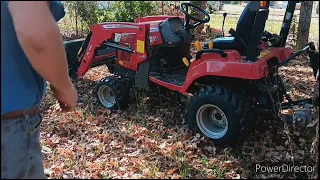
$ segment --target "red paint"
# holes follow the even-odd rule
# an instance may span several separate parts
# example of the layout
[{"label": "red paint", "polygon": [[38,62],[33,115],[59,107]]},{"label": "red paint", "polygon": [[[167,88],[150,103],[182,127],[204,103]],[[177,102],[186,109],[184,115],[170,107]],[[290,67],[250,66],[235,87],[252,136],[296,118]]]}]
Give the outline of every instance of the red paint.
[{"label": "red paint", "polygon": [[[106,41],[113,40],[116,33],[136,33],[136,39],[141,41],[146,42],[146,35],[148,35],[149,30],[150,26],[148,24],[144,24],[128,23],[119,22],[117,23],[106,23],[96,24],[91,26],[91,31],[93,34],[86,50],[78,71],[78,76],[83,77],[90,67],[95,58],[95,50],[100,47],[102,43]],[[133,70],[137,70],[139,63],[147,59],[146,48],[144,45],[144,52],[142,53],[136,52],[131,55],[131,61],[127,62],[124,61],[123,66]],[[115,26],[108,29],[103,26]]]},{"label": "red paint", "polygon": [[293,53],[291,49],[287,48],[270,48],[271,53],[252,63],[242,62],[240,61],[245,58],[240,56],[237,51],[230,50],[224,51],[228,54],[226,58],[221,58],[220,54],[206,54],[202,55],[200,59],[192,63],[187,74],[187,77],[183,87],[182,86],[181,92],[186,92],[191,84],[198,78],[209,75],[211,76],[230,77],[251,80],[258,80],[264,78],[268,72],[267,67],[267,60],[268,60],[274,57],[278,58],[280,62],[291,55]]},{"label": "red paint", "polygon": [[149,79],[151,81],[155,82],[155,83],[165,87],[172,90],[182,92],[182,89],[183,87],[176,85],[165,82],[157,79],[150,76]]},{"label": "red paint", "polygon": [[[122,38],[120,40],[120,44],[126,46],[130,45],[132,49],[136,50],[136,41],[141,40],[145,42],[146,35],[149,35],[150,42],[150,46],[154,46],[162,44],[163,42],[159,29],[159,24],[165,20],[174,16],[149,16],[141,18],[137,18],[135,23],[116,22],[114,23],[103,23],[92,25],[90,28],[93,34],[89,43],[82,61],[78,70],[78,76],[82,77],[89,69],[92,62],[96,61],[103,60],[103,58],[98,58],[94,57],[94,50],[98,48],[103,42],[110,40],[114,40],[115,33],[119,33],[122,34]],[[146,53],[135,53],[133,54],[122,51],[118,51],[118,63],[120,59],[123,62],[123,66],[133,70],[137,70],[139,63],[145,60],[147,56]],[[107,29],[102,26],[106,25],[113,26],[131,26],[129,27],[115,27]],[[180,17],[183,21],[184,21],[184,17]],[[141,31],[138,31],[140,27]]]},{"label": "red paint", "polygon": [[260,40],[260,44],[259,47],[263,49],[265,49],[269,47],[267,42],[261,41]]},{"label": "red paint", "polygon": [[[129,47],[136,51],[135,53],[129,53],[122,51],[118,51],[117,59],[116,63],[132,70],[137,70],[139,63],[147,59],[146,48],[146,43],[144,45],[144,52],[142,53],[137,52],[137,40],[146,42],[146,37],[149,36],[150,42],[150,46],[155,46],[163,43],[159,29],[159,24],[168,18],[173,17],[174,16],[150,16],[136,19],[136,23],[102,23],[91,26],[91,30],[93,34],[89,43],[82,61],[78,70],[78,74],[81,78],[88,70],[92,62],[103,60],[108,57],[115,55],[114,53],[97,57],[94,57],[94,52],[103,42],[113,40],[114,41],[115,33],[123,34],[120,40],[120,45]],[[187,93],[189,86],[199,78],[206,76],[213,76],[237,78],[249,80],[258,80],[264,78],[267,73],[267,61],[272,58],[278,58],[280,62],[290,56],[294,52],[288,48],[269,48],[266,43],[261,41],[260,48],[264,51],[270,51],[270,53],[251,63],[247,62],[241,62],[246,58],[239,55],[238,51],[232,50],[224,50],[228,54],[226,58],[222,58],[219,54],[210,53],[204,54],[197,60],[191,63],[187,75],[186,80],[183,86],[179,86],[161,81],[152,77],[149,77],[150,81],[154,82],[169,89],[183,93]],[[103,27],[105,26],[109,26],[109,28]],[[114,26],[111,29],[110,26]]]},{"label": "red paint", "polygon": [[[162,20],[158,20],[160,21],[143,22],[139,23],[136,24],[146,24],[150,25],[149,37],[150,41],[150,46],[154,46],[159,45],[163,43],[161,35],[159,29],[159,24],[164,21]],[[122,38],[121,37],[121,42],[124,42],[131,41],[132,38],[135,39],[135,34],[131,34]]]},{"label": "red paint", "polygon": [[219,54],[207,53],[209,54],[203,54],[200,59],[192,62],[189,68],[187,75],[186,80],[183,86],[179,86],[167,83],[149,76],[150,81],[154,82],[169,89],[183,93],[188,93],[187,91],[191,84],[199,78],[206,76],[212,76],[227,77],[244,79],[249,80],[256,80],[263,79],[268,72],[267,67],[267,60],[274,58],[278,58],[280,62],[284,60],[294,52],[288,48],[271,48],[266,50],[271,50],[271,53],[259,59],[255,62],[251,63],[245,62],[240,61],[246,58],[241,56],[238,52],[233,50],[226,50],[225,52],[228,54],[226,58],[222,58]]}]

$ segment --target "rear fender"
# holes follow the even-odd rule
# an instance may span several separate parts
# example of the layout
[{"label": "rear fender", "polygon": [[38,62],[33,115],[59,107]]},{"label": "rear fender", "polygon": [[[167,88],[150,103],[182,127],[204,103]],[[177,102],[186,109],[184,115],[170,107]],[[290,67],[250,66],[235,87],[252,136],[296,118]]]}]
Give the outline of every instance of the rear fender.
[{"label": "rear fender", "polygon": [[225,77],[232,78],[247,80],[259,80],[264,78],[269,73],[267,63],[271,59],[277,58],[281,62],[292,54],[292,50],[288,48],[270,48],[262,50],[258,57],[258,61],[252,62],[242,61],[246,59],[242,55],[241,57],[238,51],[232,50],[227,50],[223,51],[228,55],[223,59],[220,54],[212,53],[203,54],[199,59],[192,62],[187,75],[186,80],[183,87],[181,91],[186,92],[193,83],[198,79],[207,76]]},{"label": "rear fender", "polygon": [[233,53],[235,53],[231,51],[224,51],[228,54],[227,58],[223,58],[216,54],[204,54],[199,60],[192,62],[192,63],[187,74],[186,80],[182,89],[183,92],[186,92],[193,83],[198,79],[207,76],[225,77],[232,78],[251,80],[258,80],[264,78],[266,74],[267,70],[267,66],[265,61],[258,61],[254,63],[241,62],[242,58]]}]

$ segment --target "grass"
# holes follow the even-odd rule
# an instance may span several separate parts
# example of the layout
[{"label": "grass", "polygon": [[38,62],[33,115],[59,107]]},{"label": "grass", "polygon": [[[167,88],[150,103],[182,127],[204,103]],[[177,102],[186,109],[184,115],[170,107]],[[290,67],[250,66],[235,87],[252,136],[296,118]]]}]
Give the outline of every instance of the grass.
[{"label": "grass", "polygon": [[[265,30],[270,31],[268,32],[279,34],[280,30],[281,30],[282,20],[273,20],[272,17],[267,20]],[[212,14],[211,16],[211,20],[209,23],[211,28],[221,29],[223,20],[223,16],[220,14]],[[234,16],[230,17],[227,16],[225,21],[224,30],[225,28],[225,33],[229,31],[230,28],[236,29],[236,26],[240,15],[235,17]],[[314,19],[313,20],[311,23],[309,39],[319,41],[319,23],[315,22]]]},{"label": "grass", "polygon": [[[266,30],[272,33],[279,33],[281,28],[281,22],[273,21],[267,21],[266,24]],[[217,29],[221,29],[223,20],[223,19],[224,18],[219,15],[211,15],[210,27],[217,28]],[[230,28],[236,29],[237,24],[238,20],[238,18],[230,17],[231,18],[226,18],[224,28],[226,33]]]},{"label": "grass", "polygon": [[217,177],[215,178],[221,179],[225,177],[225,174],[229,171],[227,169],[218,167],[215,165],[213,165],[212,168],[213,174]]}]

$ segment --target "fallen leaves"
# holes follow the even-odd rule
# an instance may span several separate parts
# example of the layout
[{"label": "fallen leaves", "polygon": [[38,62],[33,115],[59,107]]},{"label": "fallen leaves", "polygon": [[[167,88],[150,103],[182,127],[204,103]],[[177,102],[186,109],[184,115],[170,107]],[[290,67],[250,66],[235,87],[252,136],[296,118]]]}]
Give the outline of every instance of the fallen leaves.
[{"label": "fallen leaves", "polygon": [[[215,146],[210,140],[199,133],[194,135],[184,123],[185,119],[186,108],[182,108],[174,102],[162,98],[161,106],[154,105],[156,100],[150,99],[146,102],[141,104],[132,104],[126,112],[112,113],[98,106],[94,98],[93,89],[95,83],[108,74],[106,66],[91,69],[85,78],[77,80],[77,87],[79,94],[79,103],[77,109],[73,113],[59,114],[54,113],[54,100],[49,90],[46,96],[45,101],[46,105],[41,135],[42,150],[44,157],[45,174],[50,178],[93,178],[97,179],[116,178],[126,178],[139,179],[143,178],[178,179],[193,178],[197,179],[204,178],[211,179],[224,178],[228,179],[257,178],[251,165],[264,163],[268,165],[280,165],[294,161],[296,165],[314,164],[314,158],[307,149],[311,146],[309,137],[311,133],[297,127],[290,127],[288,134],[293,138],[289,141],[287,137],[287,132],[283,132],[283,125],[281,121],[275,122],[268,122],[265,126],[266,132],[258,132],[250,137],[259,137],[260,140],[250,139],[245,143],[236,147],[225,149]],[[286,79],[289,85],[299,80],[297,87],[305,87],[294,89],[290,86],[292,93],[298,96],[308,96],[310,89],[304,82],[300,82],[302,76],[310,74],[310,69],[301,65],[295,72],[295,67],[287,66],[282,73],[289,73]],[[280,177],[273,174],[265,174],[257,173],[258,178]],[[293,153],[291,153],[289,146],[293,147]],[[302,173],[301,177],[308,177]],[[291,175],[285,174],[289,177],[294,177]]]},{"label": "fallen leaves", "polygon": [[177,174],[173,174],[171,177],[171,179],[182,179],[183,177],[181,175]]},{"label": "fallen leaves", "polygon": [[52,153],[52,149],[46,146],[42,146],[42,153],[47,154],[48,154]]},{"label": "fallen leaves", "polygon": [[279,151],[283,151],[287,149],[287,148],[282,147],[284,146],[275,146],[275,149]]},{"label": "fallen leaves", "polygon": [[140,149],[137,150],[131,153],[125,154],[129,157],[134,157],[139,156],[142,150]]},{"label": "fallen leaves", "polygon": [[132,175],[131,178],[134,179],[142,179],[143,176],[140,174],[136,174],[136,173]]},{"label": "fallen leaves", "polygon": [[224,161],[222,167],[223,167],[229,170],[233,169],[234,167],[232,163],[232,161],[231,161],[227,160],[229,161]]},{"label": "fallen leaves", "polygon": [[178,169],[179,168],[172,168],[174,169],[170,169],[167,174],[170,175],[174,174]]},{"label": "fallen leaves", "polygon": [[238,174],[228,172],[227,174],[226,172],[225,179],[240,179],[240,175]]}]

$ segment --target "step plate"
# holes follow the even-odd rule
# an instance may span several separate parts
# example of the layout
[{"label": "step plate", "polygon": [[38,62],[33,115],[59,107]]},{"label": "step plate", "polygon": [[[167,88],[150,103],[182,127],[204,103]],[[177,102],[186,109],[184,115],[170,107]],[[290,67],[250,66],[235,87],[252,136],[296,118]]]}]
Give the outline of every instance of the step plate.
[{"label": "step plate", "polygon": [[186,79],[186,76],[180,75],[168,75],[164,74],[160,75],[157,73],[150,73],[150,76],[154,78],[165,82],[168,83],[176,85],[182,87]]}]

